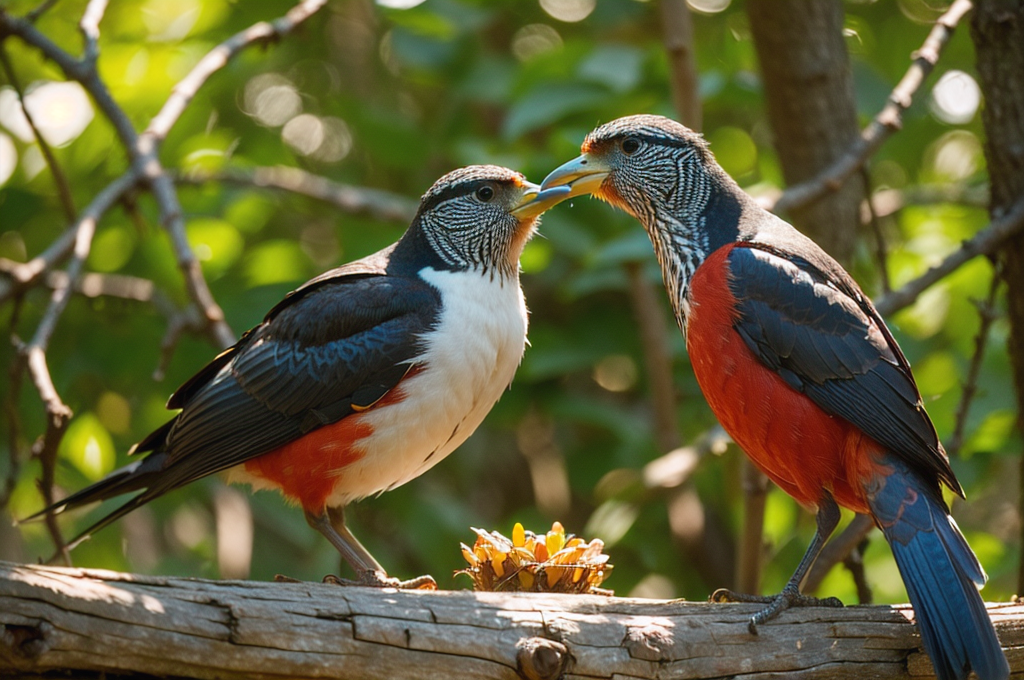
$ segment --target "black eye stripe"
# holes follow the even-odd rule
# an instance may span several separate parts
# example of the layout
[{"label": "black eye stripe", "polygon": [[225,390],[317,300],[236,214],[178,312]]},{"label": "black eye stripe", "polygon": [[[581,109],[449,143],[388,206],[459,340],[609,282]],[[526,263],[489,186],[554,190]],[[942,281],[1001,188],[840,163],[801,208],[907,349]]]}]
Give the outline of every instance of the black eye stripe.
[{"label": "black eye stripe", "polygon": [[458,183],[448,186],[423,200],[419,210],[420,213],[428,212],[440,204],[460,196],[468,195],[472,195],[480,189],[485,186],[492,189],[497,184],[501,183],[501,180],[485,179],[477,179]]}]

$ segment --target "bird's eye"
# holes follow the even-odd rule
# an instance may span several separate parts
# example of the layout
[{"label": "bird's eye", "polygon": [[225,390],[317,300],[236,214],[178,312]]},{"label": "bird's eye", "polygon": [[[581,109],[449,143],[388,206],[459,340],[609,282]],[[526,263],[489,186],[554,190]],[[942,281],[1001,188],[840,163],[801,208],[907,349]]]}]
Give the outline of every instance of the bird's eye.
[{"label": "bird's eye", "polygon": [[639,151],[641,144],[640,140],[634,137],[628,137],[622,141],[621,146],[622,151],[627,155],[631,155]]},{"label": "bird's eye", "polygon": [[494,190],[491,186],[484,185],[477,189],[475,195],[478,200],[485,203],[491,201],[494,196]]}]

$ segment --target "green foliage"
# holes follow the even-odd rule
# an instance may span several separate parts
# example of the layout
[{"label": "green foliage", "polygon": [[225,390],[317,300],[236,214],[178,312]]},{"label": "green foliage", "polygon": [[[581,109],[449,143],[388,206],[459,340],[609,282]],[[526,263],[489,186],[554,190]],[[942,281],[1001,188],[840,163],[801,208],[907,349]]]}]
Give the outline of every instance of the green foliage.
[{"label": "green foliage", "polygon": [[[441,174],[467,163],[501,163],[522,171],[535,181],[576,153],[584,135],[597,123],[637,111],[674,114],[657,2],[601,2],[584,21],[564,24],[524,0],[430,0],[406,10],[379,7],[366,0],[337,0],[280,44],[246,51],[209,81],[170,134],[161,156],[168,166],[183,173],[294,165],[345,183],[418,196]],[[657,593],[700,599],[725,582],[704,582],[672,535],[669,493],[643,490],[642,467],[660,454],[625,266],[635,262],[653,286],[661,282],[646,236],[631,219],[593,201],[578,199],[554,209],[522,259],[533,342],[513,385],[477,433],[458,451],[417,481],[349,509],[354,531],[394,575],[434,574],[443,588],[461,586],[448,576],[461,565],[458,542],[472,542],[471,525],[509,532],[514,521],[541,528],[558,518],[569,531],[605,538],[616,570],[608,586],[626,595],[640,582],[663,584]],[[128,461],[128,448],[169,417],[161,406],[169,393],[217,353],[204,339],[186,336],[178,346],[163,381],[152,380],[167,319],[150,305],[115,298],[76,296],[61,320],[48,357],[57,388],[76,414],[60,452],[57,482],[65,493]],[[190,242],[236,334],[255,324],[285,292],[327,268],[368,254],[398,238],[405,226],[347,214],[309,198],[226,182],[180,186]],[[277,18],[292,6],[291,0],[237,3],[190,0],[132,0],[111,4],[102,25],[100,72],[136,126],[145,127],[177,82],[214,45],[257,20]],[[998,600],[1013,592],[1019,546],[1010,520],[1019,449],[1003,321],[995,322],[961,454],[953,463],[972,502],[953,509],[993,579],[985,597]],[[706,134],[724,167],[755,194],[779,188],[782,180],[765,113],[746,13],[735,4],[715,15],[694,15]],[[74,554],[81,565],[216,577],[216,480],[203,480],[157,501],[100,533]],[[969,299],[985,297],[992,271],[981,259],[961,269],[893,318],[893,329],[910,358],[941,436],[950,438],[979,321]],[[875,189],[982,182],[981,116],[953,126],[935,117],[924,89],[906,116],[905,129],[885,144],[870,167]],[[909,11],[924,2],[845,4],[859,111],[864,122],[879,109],[929,28]],[[0,257],[22,261],[43,251],[66,227],[50,172],[41,166],[36,146],[8,129],[19,162],[0,192]],[[142,195],[137,220],[117,207],[100,224],[87,270],[149,278],[178,307],[188,298],[152,198]],[[982,209],[943,204],[909,207],[881,220],[894,287],[920,274],[987,222]],[[266,579],[278,573],[311,580],[337,568],[337,553],[274,493],[258,493],[251,500],[256,527],[252,577]],[[97,114],[76,139],[55,150],[80,209],[126,165],[110,123]],[[733,544],[741,519],[741,452],[704,457],[693,480],[715,541]],[[766,517],[765,591],[781,588],[813,533],[813,519],[779,491],[770,492]],[[659,291],[660,309],[670,329],[681,440],[691,442],[715,424],[686,361],[685,348]],[[40,30],[74,54],[81,49],[77,25],[85,0],[64,0],[37,23]],[[865,559],[879,601],[906,601],[889,552],[876,537]],[[63,79],[56,68],[15,38],[3,44],[24,84]],[[870,294],[880,293],[874,235],[865,230],[853,270]],[[7,305],[2,318],[21,338],[32,335],[48,297],[36,289],[16,320]],[[41,507],[32,482],[40,466],[24,464],[9,511],[22,517]],[[929,83],[952,69],[973,72],[968,31],[960,29]],[[18,402],[26,445],[46,426],[32,385],[24,385]],[[21,547],[0,550],[29,560],[50,553],[45,528],[36,523],[20,530]],[[853,602],[856,593],[847,571],[836,569],[822,590]],[[61,519],[69,535],[113,506],[109,504]],[[9,422],[3,421],[0,472],[6,473]],[[14,0],[5,11],[24,14],[36,1]],[[564,471],[568,494],[548,478],[550,470]],[[10,344],[3,342],[0,363],[10,365]],[[541,489],[556,495],[539,506]]]}]

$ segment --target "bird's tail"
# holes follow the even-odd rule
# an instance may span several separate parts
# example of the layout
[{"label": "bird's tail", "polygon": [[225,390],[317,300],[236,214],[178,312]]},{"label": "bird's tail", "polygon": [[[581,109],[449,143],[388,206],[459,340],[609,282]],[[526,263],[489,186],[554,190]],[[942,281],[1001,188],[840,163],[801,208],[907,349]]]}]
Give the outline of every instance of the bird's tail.
[{"label": "bird's tail", "polygon": [[940,680],[965,680],[973,669],[981,680],[1000,680],[1009,677],[1009,667],[978,589],[985,584],[987,576],[947,509],[937,485],[928,483],[896,456],[890,454],[883,464],[894,471],[887,476],[879,475],[868,485],[868,499],[873,514],[891,547],[919,625],[924,646],[930,657]]},{"label": "bird's tail", "polygon": [[[162,451],[157,451],[143,459],[118,469],[99,481],[66,497],[19,521],[21,523],[37,520],[50,513],[58,514],[68,510],[142,489],[148,489],[153,485],[164,465],[166,456]],[[110,513],[106,515],[82,532],[67,545],[67,549],[72,549],[88,536],[123,516],[159,494],[148,493],[144,491]]]}]

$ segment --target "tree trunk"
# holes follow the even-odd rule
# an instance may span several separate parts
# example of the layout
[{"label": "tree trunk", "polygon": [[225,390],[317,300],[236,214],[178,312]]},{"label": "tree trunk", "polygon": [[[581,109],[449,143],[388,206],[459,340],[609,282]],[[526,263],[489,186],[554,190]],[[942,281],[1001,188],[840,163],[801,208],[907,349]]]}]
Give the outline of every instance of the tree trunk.
[{"label": "tree trunk", "polygon": [[[749,0],[747,7],[763,79],[768,115],[786,182],[792,184],[809,179],[834,162],[859,136],[851,68],[843,35],[843,7],[840,0]],[[796,210],[789,216],[795,225],[841,262],[848,263],[854,249],[860,203],[864,195],[863,179],[854,173],[840,189],[803,208]]]},{"label": "tree trunk", "polygon": [[[985,100],[982,116],[986,134],[985,150],[991,187],[990,212],[993,218],[1000,216],[1024,195],[1024,0],[979,0],[976,4],[971,31],[976,50],[978,76]],[[1021,415],[1024,404],[1024,235],[1019,234],[1010,238],[998,256],[1006,284],[1010,329],[1009,350],[1018,405],[1018,426],[1024,431],[1024,419]],[[1024,562],[1021,563],[1018,588],[1024,588]],[[1024,508],[1024,492],[1021,501]]]},{"label": "tree trunk", "polygon": [[[766,673],[795,679],[892,678],[927,677],[932,673],[907,605],[790,610],[752,636],[746,622],[757,606],[558,595],[376,590],[309,583],[275,583],[148,577],[113,572],[0,563],[0,676],[74,672],[76,679],[107,674],[231,679],[390,678],[582,679],[587,678],[750,678]],[[1016,604],[990,605],[990,610],[1014,671],[1024,671],[1024,606]]]}]

